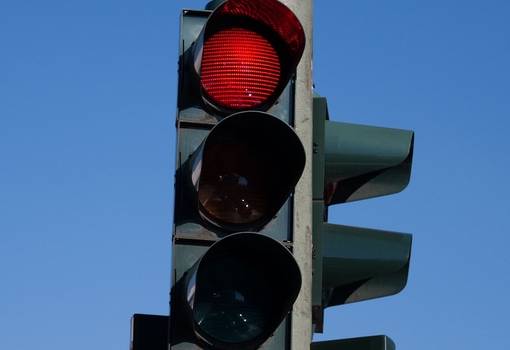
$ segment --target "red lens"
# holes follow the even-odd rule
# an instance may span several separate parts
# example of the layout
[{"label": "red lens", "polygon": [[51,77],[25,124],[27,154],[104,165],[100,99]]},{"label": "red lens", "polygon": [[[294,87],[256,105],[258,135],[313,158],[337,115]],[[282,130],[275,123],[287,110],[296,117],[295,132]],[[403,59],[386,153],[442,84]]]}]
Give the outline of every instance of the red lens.
[{"label": "red lens", "polygon": [[240,110],[259,107],[275,92],[280,80],[281,72],[279,55],[269,40],[260,34],[252,30],[239,27],[221,29],[206,39],[203,52],[201,70],[201,86],[213,103],[231,110]]}]

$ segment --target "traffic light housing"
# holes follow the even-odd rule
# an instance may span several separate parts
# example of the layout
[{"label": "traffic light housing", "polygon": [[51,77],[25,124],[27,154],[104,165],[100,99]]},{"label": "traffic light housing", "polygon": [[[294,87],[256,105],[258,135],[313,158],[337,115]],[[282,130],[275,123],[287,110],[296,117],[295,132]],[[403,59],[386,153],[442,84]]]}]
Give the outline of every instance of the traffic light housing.
[{"label": "traffic light housing", "polygon": [[[326,98],[315,96],[314,102],[313,209],[313,243],[314,247],[313,266],[313,321],[315,332],[322,332],[324,309],[328,307],[366,300],[396,294],[406,286],[410,258],[412,238],[409,234],[339,225],[328,223],[328,207],[332,205],[396,193],[404,189],[409,182],[412,162],[414,135],[411,131],[329,121]],[[353,349],[372,349],[365,346],[367,339],[349,341]],[[314,345],[312,349],[330,349],[323,343]],[[374,349],[386,349],[386,342],[383,342]],[[338,341],[338,349],[345,349],[339,345],[342,341]]]},{"label": "traffic light housing", "polygon": [[395,350],[396,348],[394,343],[389,337],[382,335],[377,336],[363,337],[339,340],[335,340],[316,342],[312,343],[310,349],[313,350]]},{"label": "traffic light housing", "polygon": [[292,11],[276,0],[229,0],[219,4],[213,11],[184,10],[181,18],[178,107],[176,124],[178,140],[176,161],[172,280],[170,310],[169,349],[255,349],[265,342],[265,348],[278,350],[287,346],[290,323],[288,315],[301,288],[301,272],[293,255],[292,194],[305,166],[305,150],[294,130],[294,73],[304,49],[305,41],[303,29]]},{"label": "traffic light housing", "polygon": [[168,328],[169,320],[168,316],[140,314],[134,314],[131,319],[131,327],[130,350],[168,350]]},{"label": "traffic light housing", "polygon": [[[161,342],[151,342],[150,323],[157,322],[161,338],[161,324],[168,323],[168,334],[165,341],[169,349],[263,349],[277,350],[290,348],[290,337],[303,329],[293,325],[288,315],[304,281],[310,286],[307,270],[303,276],[292,254],[295,242],[301,252],[308,251],[310,235],[294,239],[294,209],[293,192],[307,161],[303,145],[293,129],[294,121],[295,71],[305,47],[304,30],[294,14],[277,0],[228,0],[223,2],[215,1],[212,11],[183,10],[179,43],[179,66],[174,217],[172,240],[172,268],[169,318],[138,315],[132,324],[138,327],[133,343],[145,350],[160,350]],[[412,236],[401,233],[336,225],[327,222],[329,206],[398,192],[408,185],[411,169],[414,134],[410,131],[334,122],[329,121],[326,99],[315,97],[313,105],[313,222],[296,220],[305,233],[311,229],[313,244],[312,324],[316,332],[322,332],[324,308],[398,293],[406,285]],[[311,343],[311,350],[349,349],[394,350],[394,343],[386,336],[369,337]],[[306,318],[305,303],[299,303],[301,321]]]}]

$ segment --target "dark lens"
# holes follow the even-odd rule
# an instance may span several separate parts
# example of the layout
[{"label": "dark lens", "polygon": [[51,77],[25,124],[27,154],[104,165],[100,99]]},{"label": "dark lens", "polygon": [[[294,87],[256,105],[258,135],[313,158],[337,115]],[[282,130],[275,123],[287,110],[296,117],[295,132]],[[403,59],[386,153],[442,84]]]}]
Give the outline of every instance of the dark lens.
[{"label": "dark lens", "polygon": [[271,303],[271,296],[268,292],[268,288],[257,288],[257,286],[265,285],[264,269],[258,269],[251,256],[242,257],[238,256],[230,257],[220,256],[207,262],[200,271],[197,279],[201,282],[195,298],[194,316],[196,324],[209,336],[226,343],[240,343],[250,341],[263,333],[268,326]]},{"label": "dark lens", "polygon": [[264,165],[261,155],[257,153],[255,147],[248,143],[232,144],[227,141],[211,146],[205,156],[204,162],[207,166],[201,175],[199,196],[199,200],[204,209],[213,217],[232,224],[239,224],[255,222],[267,213],[270,197],[267,193],[269,188],[265,181],[265,174],[261,170]]},{"label": "dark lens", "polygon": [[234,345],[240,349],[253,348],[275,331],[289,311],[300,289],[301,277],[298,265],[290,252],[279,242],[267,236],[256,233],[245,232],[230,235],[213,244],[190,273],[186,287],[186,296],[194,322],[194,331],[215,348],[222,349],[232,349]]},{"label": "dark lens", "polygon": [[218,226],[234,230],[259,228],[271,220],[285,202],[300,176],[304,166],[305,158],[303,146],[294,131],[284,121],[265,113],[250,111],[235,114],[224,119],[213,128],[203,144],[202,152],[197,153],[201,158],[193,163],[195,168],[191,171],[198,175],[197,190],[200,214],[210,222]]}]

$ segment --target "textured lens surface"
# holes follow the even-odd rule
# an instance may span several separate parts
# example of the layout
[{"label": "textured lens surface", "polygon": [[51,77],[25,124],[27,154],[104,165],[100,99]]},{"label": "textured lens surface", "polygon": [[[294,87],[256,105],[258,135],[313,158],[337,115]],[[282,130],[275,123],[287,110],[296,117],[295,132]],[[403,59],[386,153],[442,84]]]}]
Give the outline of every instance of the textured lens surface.
[{"label": "textured lens surface", "polygon": [[203,267],[199,279],[201,283],[197,291],[194,308],[194,316],[196,324],[208,335],[223,342],[230,343],[245,342],[257,337],[266,330],[271,312],[269,308],[271,297],[268,285],[258,289],[256,285],[264,280],[263,269],[259,270],[251,257],[247,259],[243,257],[233,256],[235,257],[220,257]]},{"label": "textured lens surface", "polygon": [[247,349],[253,349],[269,335],[273,333],[290,309],[300,289],[301,277],[298,265],[287,248],[277,241],[263,234],[243,232],[234,234],[220,240],[210,247],[201,259],[193,276],[188,282],[187,289],[195,292],[188,301],[195,323],[195,330],[214,345],[218,345],[215,341],[239,345],[236,347],[228,347],[218,346],[214,349]]},{"label": "textured lens surface", "polygon": [[212,218],[232,224],[248,224],[259,220],[262,216],[266,215],[271,197],[267,192],[271,190],[267,180],[267,171],[261,170],[266,164],[254,144],[238,142],[234,143],[222,139],[222,143],[211,145],[204,159],[204,168],[200,179],[199,201]]},{"label": "textured lens surface", "polygon": [[253,30],[237,27],[222,29],[210,36],[204,44],[201,69],[201,84],[204,91],[216,105],[233,110],[240,110],[257,107],[265,102],[273,93],[276,89],[280,80],[281,70],[279,56],[272,44],[264,37]]}]

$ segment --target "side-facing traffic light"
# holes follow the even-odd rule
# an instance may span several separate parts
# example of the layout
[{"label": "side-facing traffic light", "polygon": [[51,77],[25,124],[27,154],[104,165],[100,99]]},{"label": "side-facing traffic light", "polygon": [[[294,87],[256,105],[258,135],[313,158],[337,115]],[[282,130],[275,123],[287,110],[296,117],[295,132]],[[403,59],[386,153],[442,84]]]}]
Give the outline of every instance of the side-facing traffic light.
[{"label": "side-facing traffic light", "polygon": [[[335,122],[329,121],[326,98],[314,97],[314,147],[313,170],[314,191],[313,200],[313,238],[314,242],[313,279],[313,322],[316,332],[322,332],[323,324],[323,312],[327,307],[392,295],[402,290],[407,282],[412,237],[408,234],[331,224],[327,222],[327,210],[330,205],[381,196],[399,192],[407,186],[410,178],[413,150],[414,135],[411,131]],[[338,348],[348,343],[354,349],[364,349],[363,344],[372,344],[370,349],[387,349],[387,342],[375,337],[337,341]],[[316,343],[312,349],[331,349],[331,343]]]},{"label": "side-facing traffic light", "polygon": [[219,4],[212,12],[184,10],[181,23],[178,110],[176,125],[178,138],[175,183],[174,230],[172,242],[173,268],[171,296],[169,344],[171,349],[255,349],[265,342],[268,349],[283,349],[288,339],[289,313],[301,287],[301,273],[293,256],[292,193],[305,165],[305,149],[293,129],[293,76],[304,49],[305,41],[303,29],[293,12],[276,0],[229,0]]}]

